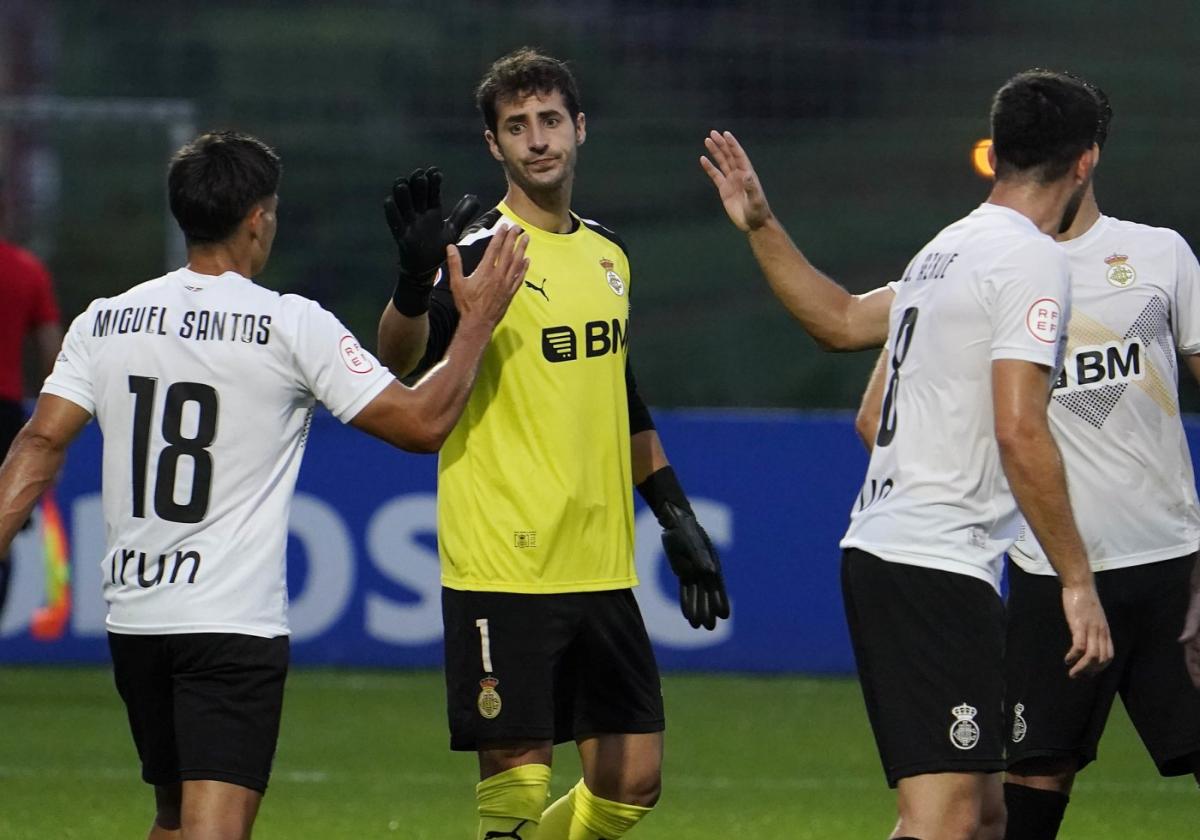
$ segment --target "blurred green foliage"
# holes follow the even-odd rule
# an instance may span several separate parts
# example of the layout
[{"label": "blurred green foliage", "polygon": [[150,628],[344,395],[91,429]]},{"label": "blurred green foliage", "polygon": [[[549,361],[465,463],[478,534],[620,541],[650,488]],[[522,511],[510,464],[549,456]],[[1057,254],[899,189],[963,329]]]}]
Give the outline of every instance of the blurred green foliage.
[{"label": "blurred green foliage", "polygon": [[[475,81],[494,57],[527,43],[573,62],[590,126],[576,185],[576,210],[620,232],[631,248],[634,278],[633,357],[642,389],[653,405],[843,407],[855,405],[874,355],[834,356],[820,352],[775,301],[696,161],[708,128],[734,129],[752,154],[777,213],[814,262],[854,291],[866,290],[897,276],[924,241],[986,197],[987,185],[970,171],[969,148],[986,134],[990,94],[1012,73],[1033,65],[1072,69],[1107,89],[1117,112],[1098,183],[1102,206],[1111,214],[1173,227],[1200,243],[1200,212],[1186,187],[1199,174],[1192,149],[1200,139],[1195,40],[1200,14],[1192,3],[1144,0],[1130,17],[1130,4],[1015,0],[999,8],[974,0],[806,0],[714,1],[606,0],[431,2],[129,2],[65,0],[46,4],[56,42],[54,69],[43,88],[70,97],[179,97],[196,103],[200,129],[231,127],[257,134],[278,147],[285,163],[279,239],[262,283],[320,299],[373,347],[376,320],[391,288],[394,252],[379,205],[393,176],[433,162],[445,169],[449,196],[472,190],[488,203],[503,195],[503,176],[485,150],[471,95]],[[163,270],[165,133],[159,126],[50,126],[33,134],[57,153],[61,176],[58,205],[46,237],[67,314]]]}]

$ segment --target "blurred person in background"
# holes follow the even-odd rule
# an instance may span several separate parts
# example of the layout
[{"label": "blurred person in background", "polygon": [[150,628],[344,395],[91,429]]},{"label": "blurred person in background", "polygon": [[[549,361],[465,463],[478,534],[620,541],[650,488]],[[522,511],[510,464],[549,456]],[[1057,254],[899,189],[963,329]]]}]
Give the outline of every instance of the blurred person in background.
[{"label": "blurred person in background", "polygon": [[[692,626],[711,629],[730,612],[718,559],[664,453],[652,419],[638,392],[628,357],[630,269],[626,246],[611,230],[571,211],[576,161],[587,132],[575,80],[565,63],[527,48],[496,60],[475,93],[488,149],[506,175],[507,195],[458,236],[473,212],[468,200],[442,219],[439,194],[440,173],[419,171],[395,184],[385,208],[400,251],[400,279],[380,323],[379,356],[400,377],[437,362],[459,327],[452,277],[437,272],[446,243],[457,239],[467,266],[505,229],[518,224],[530,235],[530,273],[489,347],[470,403],[439,456],[438,538],[442,569],[447,699],[452,749],[477,752],[481,780],[476,789],[480,840],[617,840],[647,815],[660,797],[664,714],[656,659],[631,587],[637,584],[633,553],[635,485],[664,528],[663,547],[680,582],[681,608]],[[554,744],[570,740],[578,746],[584,778],[547,809]]]},{"label": "blurred person in background", "polygon": [[[32,253],[8,241],[11,196],[4,181],[0,179],[0,461],[5,454],[26,420],[22,400],[25,395],[25,351],[30,344],[35,354],[34,362],[38,384],[51,371],[62,341],[59,310],[49,272]],[[11,558],[8,548],[0,552],[0,616],[5,605],[11,573]]]},{"label": "blurred person in background", "polygon": [[864,697],[889,785],[897,789],[899,820],[891,836],[927,840],[1000,839],[1005,833],[1005,793],[999,772],[1005,770],[1005,610],[999,594],[1003,554],[1012,544],[1022,515],[1045,547],[1053,593],[1051,618],[1063,627],[1053,640],[1041,640],[1063,681],[1102,669],[1113,657],[1113,644],[1082,539],[1075,526],[1062,461],[1047,419],[1047,397],[1061,370],[1071,298],[1068,260],[1050,237],[1070,228],[1090,188],[1102,105],[1084,83],[1063,74],[1036,71],[1016,75],[996,93],[991,111],[997,178],[985,204],[937,235],[910,263],[901,280],[863,296],[851,296],[808,264],[771,212],[750,161],[732,134],[711,133],[702,163],[734,224],[749,235],[751,247],[778,298],[821,343],[841,350],[887,345],[867,390],[859,429],[872,452],[867,477],[843,542],[843,593]]},{"label": "blurred person in background", "polygon": [[186,238],[188,265],[91,305],[71,325],[51,375],[0,473],[0,550],[7,550],[17,529],[61,465],[67,447],[94,415],[104,435],[102,495],[108,546],[101,560],[114,679],[126,709],[144,780],[155,787],[156,812],[150,839],[237,840],[248,838],[270,776],[278,736],[289,656],[285,562],[289,510],[315,404],[319,399],[338,419],[402,449],[435,451],[460,415],[493,330],[525,276],[524,240],[513,227],[494,239],[470,278],[462,278],[457,251],[447,253],[461,323],[444,360],[411,389],[397,382],[333,315],[308,298],[269,291],[250,280],[264,269],[275,239],[280,163],[274,151],[252,136],[225,132],[202,135],[176,152],[168,172],[170,207]]},{"label": "blurred person in background", "polygon": [[[1156,767],[1163,776],[1200,775],[1200,696],[1192,689],[1176,638],[1187,608],[1189,572],[1195,592],[1200,591],[1200,508],[1178,401],[1177,353],[1193,376],[1200,380],[1200,265],[1179,233],[1104,216],[1098,206],[1092,181],[1069,228],[1056,235],[1070,261],[1073,310],[1065,367],[1055,383],[1048,418],[1065,463],[1074,514],[1086,543],[1100,598],[1110,620],[1116,654],[1113,664],[1094,680],[1072,680],[1065,677],[1058,651],[1070,642],[1059,606],[1059,587],[1043,550],[1028,528],[1021,528],[1010,552],[1006,659],[1007,807],[1009,840],[1041,840],[1057,836],[1076,774],[1094,759],[1115,696],[1119,694]],[[881,303],[892,296],[891,286],[853,297],[807,264],[796,250],[787,269],[773,273],[790,311],[823,346],[840,351],[876,347],[887,330]],[[1196,594],[1185,636],[1192,675],[1200,684],[1200,594]],[[869,446],[879,430],[878,401],[865,398],[858,429]],[[1105,146],[1113,113],[1107,95],[1084,80],[1101,106],[1096,145]],[[886,368],[878,366],[867,393],[883,391]],[[805,302],[823,298],[830,310],[822,317]]]}]

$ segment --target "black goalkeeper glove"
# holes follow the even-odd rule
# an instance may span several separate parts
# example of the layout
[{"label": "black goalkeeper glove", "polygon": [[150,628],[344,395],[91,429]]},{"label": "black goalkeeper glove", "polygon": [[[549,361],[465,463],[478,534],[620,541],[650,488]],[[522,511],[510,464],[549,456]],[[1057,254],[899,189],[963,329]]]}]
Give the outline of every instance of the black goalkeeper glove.
[{"label": "black goalkeeper glove", "polygon": [[397,178],[384,204],[385,215],[399,251],[398,283],[392,299],[396,307],[405,316],[416,317],[428,311],[434,277],[444,260],[447,246],[457,242],[467,224],[475,218],[480,204],[474,195],[464,195],[455,206],[448,217],[443,220],[440,199],[442,174],[435,166],[427,169],[416,169],[406,178]]},{"label": "black goalkeeper glove", "polygon": [[663,527],[662,542],[672,570],[679,579],[681,610],[693,628],[715,629],[718,619],[729,619],[730,606],[723,579],[718,554],[709,537],[694,515],[671,466],[657,471],[638,487]]}]

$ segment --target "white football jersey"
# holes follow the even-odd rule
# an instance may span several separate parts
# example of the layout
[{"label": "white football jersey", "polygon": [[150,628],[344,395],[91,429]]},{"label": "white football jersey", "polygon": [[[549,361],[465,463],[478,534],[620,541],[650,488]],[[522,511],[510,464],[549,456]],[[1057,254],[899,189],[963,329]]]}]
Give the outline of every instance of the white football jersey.
[{"label": "white football jersey", "polygon": [[285,552],[290,504],[315,401],[320,400],[343,422],[349,421],[393,379],[334,316],[303,296],[277,294],[231,271],[219,276],[200,275],[184,268],[135,287],[114,298],[96,300],[72,324],[44,392],[70,400],[96,416],[104,437],[102,489],[107,551],[102,563],[109,631],[133,634],[228,632],[270,637],[287,634]]},{"label": "white football jersey", "polygon": [[1002,359],[1023,360],[1056,369],[1064,344],[1070,304],[1067,260],[1060,248],[1025,216],[1009,208],[985,204],[942,231],[915,256],[901,280],[891,284],[896,294],[890,313],[887,379],[880,424],[864,484],[851,515],[851,525],[840,545],[862,549],[885,560],[970,575],[999,588],[1001,558],[1017,534],[1018,511],[1002,468],[994,432],[991,362]]},{"label": "white football jersey", "polygon": [[[1102,216],[1085,234],[1061,245],[1070,260],[1073,304],[1065,364],[1054,389],[1049,418],[1065,462],[1074,514],[1094,570],[1099,571],[1171,559],[1194,552],[1200,544],[1200,513],[1190,456],[1179,413],[1177,353],[1200,354],[1200,265],[1184,240],[1175,232]],[[1033,574],[1055,573],[1029,529],[1023,526],[1011,553],[1014,562]]]}]

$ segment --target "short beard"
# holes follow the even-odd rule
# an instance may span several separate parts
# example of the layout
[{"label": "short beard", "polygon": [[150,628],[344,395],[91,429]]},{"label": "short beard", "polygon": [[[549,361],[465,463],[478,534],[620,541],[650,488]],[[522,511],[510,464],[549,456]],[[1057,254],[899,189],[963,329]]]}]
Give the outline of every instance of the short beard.
[{"label": "short beard", "polygon": [[527,179],[521,175],[520,171],[505,164],[504,167],[507,177],[529,196],[551,196],[560,191],[564,185],[569,183],[573,177],[575,165],[575,159],[570,159],[565,162],[560,178],[551,183],[540,183]]}]

